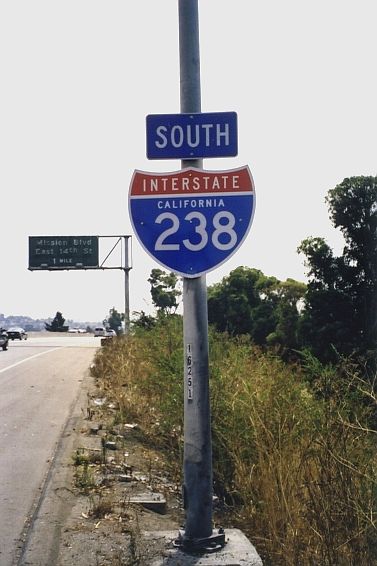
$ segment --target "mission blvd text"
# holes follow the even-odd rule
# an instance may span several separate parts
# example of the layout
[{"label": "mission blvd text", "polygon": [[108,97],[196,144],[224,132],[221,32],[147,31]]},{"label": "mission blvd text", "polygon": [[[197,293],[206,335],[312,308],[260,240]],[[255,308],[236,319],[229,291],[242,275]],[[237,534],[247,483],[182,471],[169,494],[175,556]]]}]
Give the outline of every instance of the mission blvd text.
[{"label": "mission blvd text", "polygon": [[81,246],[92,246],[92,239],[71,238],[67,239],[53,238],[41,238],[37,240],[37,245],[43,247],[49,247],[47,246],[56,247],[66,247],[72,244],[74,247]]}]

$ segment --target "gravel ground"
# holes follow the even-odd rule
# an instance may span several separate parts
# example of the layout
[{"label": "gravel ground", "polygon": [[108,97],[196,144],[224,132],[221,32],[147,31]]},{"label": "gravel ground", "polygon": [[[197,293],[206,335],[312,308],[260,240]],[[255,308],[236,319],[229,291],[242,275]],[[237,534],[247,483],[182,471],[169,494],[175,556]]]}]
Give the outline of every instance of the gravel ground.
[{"label": "gravel ground", "polygon": [[[114,411],[107,401],[99,397],[92,378],[88,374],[83,383],[83,388],[64,431],[42,493],[41,499],[34,509],[26,527],[17,563],[20,566],[90,566],[127,565],[150,566],[154,558],[162,556],[167,543],[163,537],[150,539],[143,534],[158,531],[178,531],[184,520],[180,499],[180,488],[169,479],[161,455],[151,447],[142,444],[137,426],[112,426]],[[152,510],[133,500],[139,498],[146,501],[152,499]],[[106,444],[110,434],[115,443]]]}]

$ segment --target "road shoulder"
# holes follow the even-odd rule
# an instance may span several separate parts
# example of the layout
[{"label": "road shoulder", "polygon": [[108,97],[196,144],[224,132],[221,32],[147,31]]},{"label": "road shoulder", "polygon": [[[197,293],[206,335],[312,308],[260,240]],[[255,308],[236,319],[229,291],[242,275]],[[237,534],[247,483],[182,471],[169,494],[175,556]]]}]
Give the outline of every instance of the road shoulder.
[{"label": "road shoulder", "polygon": [[[179,488],[167,477],[162,456],[151,447],[145,446],[140,440],[137,426],[130,424],[121,435],[118,426],[112,424],[112,407],[96,388],[93,378],[88,374],[84,378],[79,395],[74,404],[58,445],[38,503],[26,528],[22,552],[17,561],[18,566],[74,566],[147,565],[161,554],[161,546],[144,538],[142,533],[147,532],[178,530],[182,516]],[[90,463],[86,472],[90,478],[85,486],[83,467],[74,465],[75,455],[79,458],[85,454],[90,456]],[[111,445],[104,451],[105,439],[116,437],[117,448]],[[148,508],[147,498],[161,499]]]}]

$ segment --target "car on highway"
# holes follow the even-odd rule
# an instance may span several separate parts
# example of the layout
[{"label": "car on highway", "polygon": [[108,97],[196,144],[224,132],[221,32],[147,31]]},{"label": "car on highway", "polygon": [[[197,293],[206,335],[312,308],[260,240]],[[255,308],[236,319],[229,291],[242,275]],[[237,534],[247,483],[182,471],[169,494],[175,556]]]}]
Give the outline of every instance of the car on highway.
[{"label": "car on highway", "polygon": [[94,336],[97,337],[102,336],[102,337],[106,336],[106,328],[104,327],[96,327],[94,330]]},{"label": "car on highway", "polygon": [[21,340],[26,339],[28,338],[27,333],[23,328],[19,327],[12,327],[7,330],[8,337],[12,340],[17,339]]},{"label": "car on highway", "polygon": [[115,330],[111,329],[107,329],[106,332],[105,336],[108,337],[115,337],[116,335],[116,334]]},{"label": "car on highway", "polygon": [[7,333],[5,329],[1,329],[0,327],[0,348],[4,351],[8,349],[9,338]]}]

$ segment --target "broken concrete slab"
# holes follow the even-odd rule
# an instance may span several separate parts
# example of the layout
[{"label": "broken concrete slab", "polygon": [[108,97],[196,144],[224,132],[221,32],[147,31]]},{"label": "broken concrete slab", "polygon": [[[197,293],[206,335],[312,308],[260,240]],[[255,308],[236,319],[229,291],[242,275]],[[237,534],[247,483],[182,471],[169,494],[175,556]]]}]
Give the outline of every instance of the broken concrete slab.
[{"label": "broken concrete slab", "polygon": [[143,493],[131,496],[129,499],[129,503],[138,504],[145,508],[153,511],[160,514],[165,514],[167,510],[167,505],[165,497],[162,494],[150,492],[151,493]]},{"label": "broken concrete slab", "polygon": [[89,430],[90,434],[96,435],[101,429],[101,425],[95,423],[91,423],[90,426]]},{"label": "broken concrete slab", "polygon": [[117,477],[119,482],[129,482],[133,481],[133,476],[130,474],[119,474]]}]

